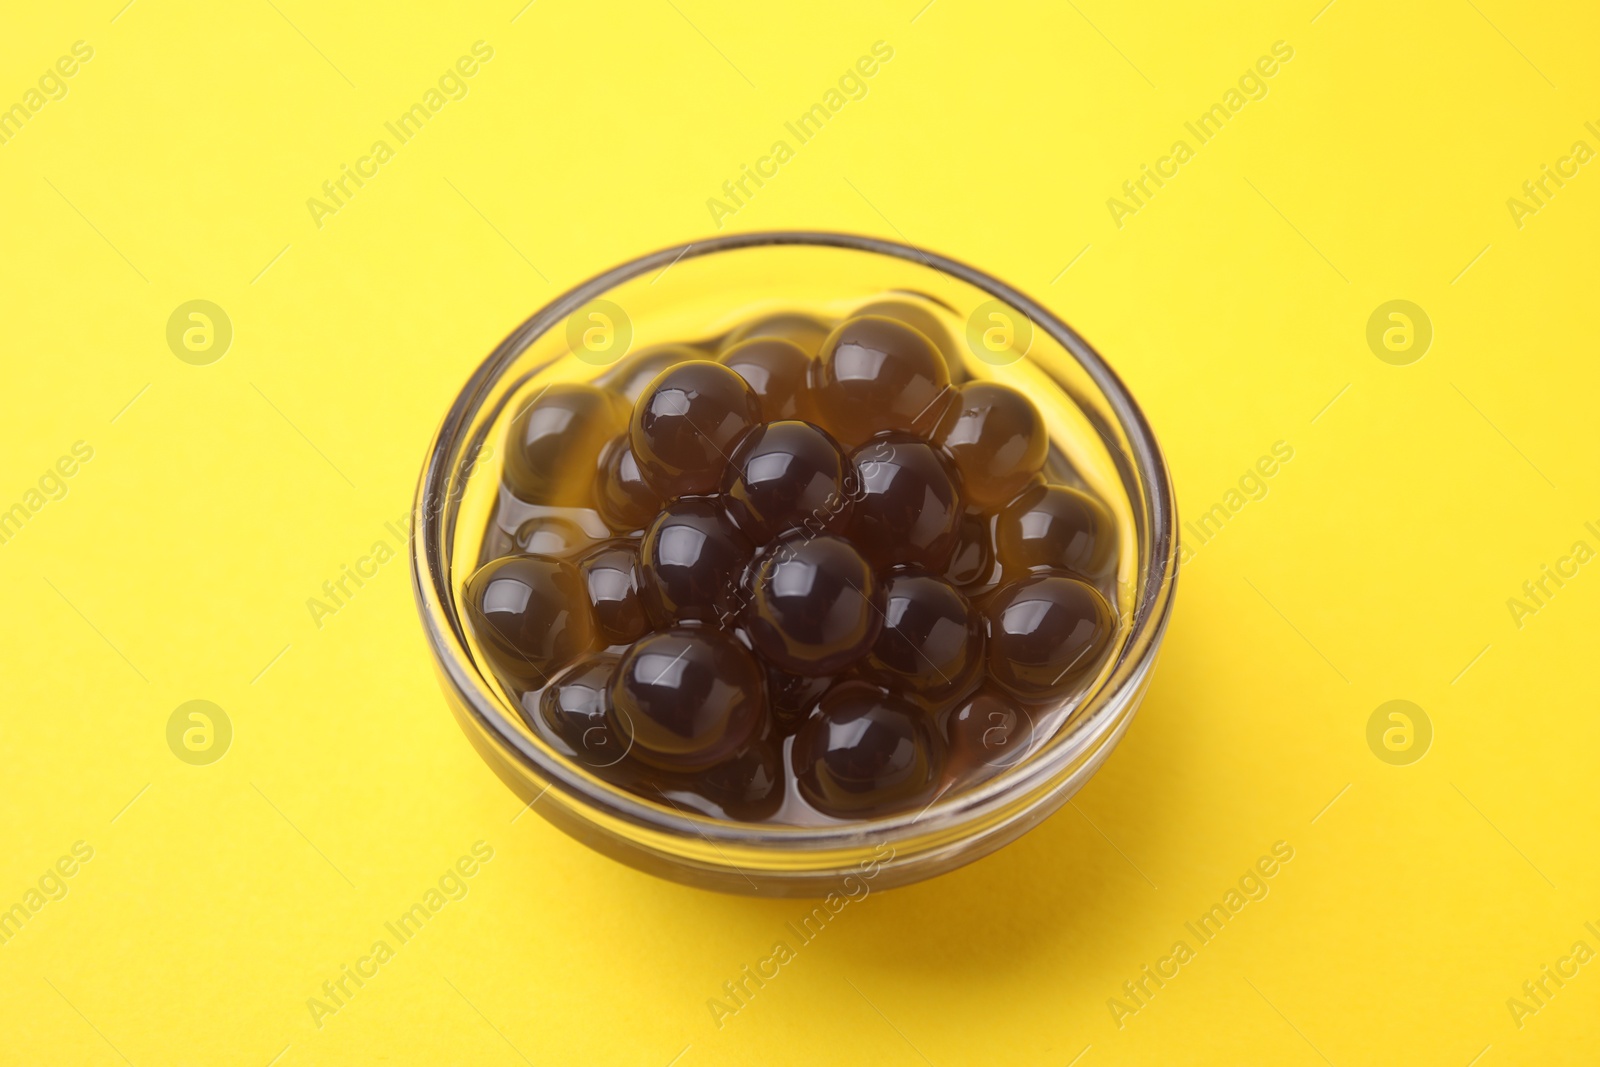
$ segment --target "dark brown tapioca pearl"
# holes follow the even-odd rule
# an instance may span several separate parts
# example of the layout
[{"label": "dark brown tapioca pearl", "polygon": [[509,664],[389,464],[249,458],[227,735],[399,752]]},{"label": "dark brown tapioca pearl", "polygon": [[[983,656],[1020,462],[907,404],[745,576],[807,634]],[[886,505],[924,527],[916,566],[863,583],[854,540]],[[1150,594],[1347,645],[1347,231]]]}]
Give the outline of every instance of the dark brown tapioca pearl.
[{"label": "dark brown tapioca pearl", "polygon": [[693,783],[694,790],[717,805],[728,817],[742,821],[758,821],[770,817],[782,803],[784,790],[784,775],[780,747],[772,741],[756,741],[734,756],[697,775]]},{"label": "dark brown tapioca pearl", "polygon": [[767,703],[779,734],[791,734],[798,725],[815,707],[818,701],[833,683],[833,676],[817,676],[792,674],[768,665],[766,669],[766,683]]},{"label": "dark brown tapioca pearl", "polygon": [[751,544],[713,499],[693,498],[680,500],[666,507],[645,531],[640,550],[640,588],[647,611],[659,626],[688,620],[716,623],[738,612],[740,605],[738,583],[752,554]]},{"label": "dark brown tapioca pearl", "polygon": [[1085,582],[1059,572],[1031,575],[998,590],[983,607],[989,626],[987,665],[991,681],[1024,702],[1046,701],[1069,693],[1079,682],[1093,674],[1110,643],[1114,625],[1113,613],[1102,595]]},{"label": "dark brown tapioca pearl", "polygon": [[812,370],[813,398],[818,418],[847,448],[859,445],[880,432],[895,431],[925,435],[936,426],[949,399],[949,371],[944,359],[923,334],[897,320],[867,315],[846,320],[829,335]]},{"label": "dark brown tapioca pearl", "polygon": [[534,727],[568,756],[591,768],[608,767],[619,763],[626,753],[626,747],[608,723],[606,714],[610,700],[610,684],[619,662],[617,655],[602,653],[587,658],[574,665],[541,690],[523,695],[523,706]]},{"label": "dark brown tapioca pearl", "polygon": [[646,481],[664,499],[715,492],[720,486],[729,458],[743,435],[761,420],[760,401],[752,389],[731,369],[704,359],[673,365],[656,378],[636,404],[629,428],[632,449]]},{"label": "dark brown tapioca pearl", "polygon": [[[734,576],[730,584],[734,592],[734,598],[741,605],[747,606],[754,595],[756,582],[762,567],[770,556],[778,550],[779,542],[771,541],[755,547],[748,561],[738,575]],[[731,620],[735,623],[739,620]]]},{"label": "dark brown tapioca pearl", "polygon": [[947,751],[947,776],[971,783],[1018,763],[1027,752],[1034,736],[1033,721],[1029,714],[1013,700],[997,690],[985,687],[979,690],[958,704],[946,718],[944,729]]},{"label": "dark brown tapioca pearl", "polygon": [[809,356],[816,353],[832,328],[830,324],[813,316],[796,312],[785,312],[762,317],[736,328],[723,341],[723,352],[744,341],[756,338],[778,338],[794,342]]},{"label": "dark brown tapioca pearl", "polygon": [[706,353],[690,345],[678,344],[665,344],[644,349],[625,358],[615,367],[608,369],[596,379],[597,384],[610,388],[631,403],[637,400],[644,391],[659,374],[675,364],[691,360],[707,359]]},{"label": "dark brown tapioca pearl", "polygon": [[842,530],[848,521],[851,503],[844,491],[845,474],[851,469],[845,456],[830,436],[810,423],[792,420],[767,423],[748,432],[733,455],[724,483],[723,500],[731,516],[755,543],[764,543],[793,528],[814,532]]},{"label": "dark brown tapioca pearl", "polygon": [[718,361],[740,375],[760,399],[763,418],[769,421],[811,418],[809,371],[813,361],[811,355],[794,342],[780,337],[760,337],[743,341],[724,351]]},{"label": "dark brown tapioca pearl", "polygon": [[734,756],[762,733],[766,717],[760,668],[752,654],[720,630],[679,627],[645,635],[624,653],[612,683],[609,719],[614,732],[633,743],[629,753],[647,764],[671,771],[702,771]]},{"label": "dark brown tapioca pearl", "polygon": [[512,555],[486,564],[467,581],[464,594],[469,622],[496,665],[512,678],[545,682],[555,672],[591,650],[594,644],[595,626],[583,580],[577,568],[569,562],[546,557]]},{"label": "dark brown tapioca pearl", "polygon": [[602,518],[612,530],[619,532],[629,532],[641,529],[661,511],[662,499],[645,480],[632,450],[629,435],[623,432],[608,445],[601,459],[597,477],[596,504]]},{"label": "dark brown tapioca pearl", "polygon": [[826,814],[847,818],[883,814],[920,805],[931,798],[941,772],[942,752],[926,712],[877,688],[857,683],[835,685],[821,700],[816,714],[804,721],[795,737],[791,758],[799,789],[806,801]]},{"label": "dark brown tapioca pearl", "polygon": [[870,315],[896,319],[915,329],[929,339],[945,359],[953,383],[961,381],[966,377],[960,352],[948,328],[929,306],[908,298],[894,298],[872,302],[853,313],[857,316]]},{"label": "dark brown tapioca pearl", "polygon": [[729,581],[731,613],[719,620],[724,627],[743,627],[746,615],[755,596],[756,586],[763,567],[782,547],[783,543],[780,539],[756,546],[745,567]]},{"label": "dark brown tapioca pearl", "polygon": [[966,687],[982,664],[983,633],[980,616],[947,580],[921,570],[904,570],[891,573],[884,581],[884,625],[864,664],[864,669],[892,689],[928,705],[953,698]]},{"label": "dark brown tapioca pearl", "polygon": [[856,474],[853,512],[847,534],[865,556],[880,568],[910,563],[937,573],[945,570],[955,547],[963,506],[954,481],[939,453],[927,442],[901,437],[874,439],[851,454],[850,459]]},{"label": "dark brown tapioca pearl", "polygon": [[1039,568],[1059,568],[1089,579],[1103,575],[1115,555],[1114,523],[1103,505],[1087,494],[1067,486],[1051,485],[1026,489],[999,511],[995,529],[996,553],[1008,579]]},{"label": "dark brown tapioca pearl", "polygon": [[504,482],[517,497],[531,504],[592,507],[595,472],[601,452],[610,439],[627,428],[627,405],[613,392],[582,383],[558,383],[547,386],[522,403],[507,432]]},{"label": "dark brown tapioca pearl", "polygon": [[561,558],[569,557],[588,547],[595,540],[575,522],[558,514],[532,517],[519,527],[514,539],[517,550],[527,555],[540,555]]},{"label": "dark brown tapioca pearl", "polygon": [[962,516],[957,529],[956,543],[945,575],[951,582],[971,594],[979,594],[992,586],[995,569],[995,557],[991,533],[989,516],[969,511]]},{"label": "dark brown tapioca pearl", "polygon": [[814,676],[835,674],[864,656],[878,636],[883,622],[880,585],[869,564],[846,539],[830,534],[812,536],[798,532],[786,536],[766,558],[756,577],[753,596],[745,614],[746,629],[754,647],[768,662],[787,672]]},{"label": "dark brown tapioca pearl", "polygon": [[580,571],[585,583],[597,628],[602,640],[610,644],[628,644],[643,636],[650,626],[640,591],[639,570],[639,548],[636,542],[623,540],[605,543],[588,554],[580,563]]},{"label": "dark brown tapioca pearl", "polygon": [[1018,494],[1041,469],[1048,453],[1049,437],[1041,414],[1028,398],[1004,384],[972,381],[958,388],[957,395],[940,422],[933,439],[952,457],[966,499],[973,505],[988,508],[1004,504]]}]

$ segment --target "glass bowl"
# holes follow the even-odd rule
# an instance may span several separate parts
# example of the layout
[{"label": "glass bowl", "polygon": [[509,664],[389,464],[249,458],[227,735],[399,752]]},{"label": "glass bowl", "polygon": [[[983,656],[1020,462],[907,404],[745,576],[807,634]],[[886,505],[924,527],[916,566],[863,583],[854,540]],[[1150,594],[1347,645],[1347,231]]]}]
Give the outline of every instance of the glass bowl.
[{"label": "glass bowl", "polygon": [[[1147,420],[1118,377],[1076,332],[1039,303],[972,267],[895,242],[825,232],[772,232],[725,236],[654,252],[607,271],[558,297],[520,325],[480,365],[452,404],[432,441],[418,487],[411,565],[414,590],[443,691],[462,729],[490,767],[539,815],[598,851],[655,875],[714,890],[771,896],[826,896],[870,879],[877,890],[934,876],[986,855],[1037,825],[1080,789],[1122,737],[1148,684],[1173,601],[1177,568],[1177,527],[1170,475]],[[795,310],[836,317],[893,292],[934,312],[949,334],[941,339],[958,376],[999,380],[1022,390],[1040,407],[1062,468],[1101,498],[1117,520],[1120,556],[1113,589],[1120,626],[1111,650],[1088,691],[1063,703],[1047,728],[1036,729],[1028,750],[978,785],[938,796],[923,810],[805,826],[743,823],[712,818],[624,791],[553,748],[524,721],[514,697],[496,677],[459,611],[461,588],[485,556],[484,536],[500,503],[501,441],[515,404],[555,380],[598,380],[623,388],[643,350],[663,343],[714,338],[754,315]]]}]

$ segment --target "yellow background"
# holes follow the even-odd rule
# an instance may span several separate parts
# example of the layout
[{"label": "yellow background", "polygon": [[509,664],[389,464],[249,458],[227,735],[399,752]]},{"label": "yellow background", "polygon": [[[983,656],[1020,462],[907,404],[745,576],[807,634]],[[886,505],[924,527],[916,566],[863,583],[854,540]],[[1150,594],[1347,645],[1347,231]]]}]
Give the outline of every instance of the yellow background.
[{"label": "yellow background", "polygon": [[[359,1062],[725,1064],[1592,1063],[1600,1033],[1600,963],[1591,962],[1520,1028],[1505,1003],[1600,923],[1594,672],[1600,565],[1589,563],[1519,629],[1505,602],[1599,526],[1594,298],[1600,167],[1592,163],[1518,229],[1505,202],[1600,121],[1593,11],[1490,0],[1213,5],[824,3],[785,12],[712,0],[356,5],[104,2],[11,6],[0,42],[0,105],[16,101],[79,39],[95,54],[0,152],[4,388],[0,392],[0,508],[18,502],[77,440],[95,454],[1,551],[0,908],[16,903],[80,839],[95,855],[0,951],[0,1060],[9,1063],[298,1065]],[[1166,450],[1187,519],[1213,506],[1279,440],[1295,457],[1183,569],[1175,614],[1149,697],[1118,752],[1072,804],[1015,845],[957,873],[852,905],[720,1030],[705,1004],[806,910],[799,902],[723,898],[635,874],[529,817],[466,745],[437,691],[400,559],[318,629],[305,603],[406,513],[430,432],[470,370],[513,325],[568,286],[636,254],[712,231],[706,201],[881,39],[895,57],[726,227],[824,227],[901,238],[976,264],[1045,301],[1098,345],[1140,398]],[[479,39],[495,56],[337,215],[316,227],[305,204]],[[495,849],[470,886],[318,1029],[306,1004],[478,840]],[[1105,204],[1280,39],[1295,50],[1267,87],[1119,230]],[[1295,855],[1216,939],[1120,1029],[1106,1005],[1279,840]],[[209,767],[181,763],[165,743],[168,716],[192,698],[216,702],[233,722],[232,749]],[[1425,308],[1436,336],[1420,362],[1391,367],[1367,348],[1367,317],[1391,298]],[[167,348],[167,317],[192,298],[223,306],[236,336],[220,362],[192,367]],[[1367,718],[1391,698],[1424,708],[1435,738],[1420,762],[1392,767],[1368,750]]]}]

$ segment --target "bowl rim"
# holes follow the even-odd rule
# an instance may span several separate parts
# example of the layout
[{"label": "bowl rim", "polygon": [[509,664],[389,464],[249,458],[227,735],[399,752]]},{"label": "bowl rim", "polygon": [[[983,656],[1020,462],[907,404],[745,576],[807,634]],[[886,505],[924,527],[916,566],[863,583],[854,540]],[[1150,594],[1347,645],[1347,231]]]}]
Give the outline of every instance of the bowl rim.
[{"label": "bowl rim", "polygon": [[[1178,571],[1177,515],[1171,477],[1153,431],[1130,391],[1097,351],[1062,319],[1025,293],[963,262],[894,240],[835,231],[781,230],[719,235],[656,250],[611,267],[556,296],[510,332],[474,371],[455,398],[430,443],[416,493],[410,553],[413,591],[435,663],[459,700],[499,746],[544,779],[547,792],[559,787],[580,805],[644,830],[699,838],[709,844],[748,845],[804,852],[830,852],[909,833],[933,833],[995,818],[1020,797],[1032,797],[1031,811],[1074,778],[1069,772],[1077,759],[1122,736],[1125,716],[1146,680],[1170,617]],[[840,823],[808,826],[758,824],[716,819],[681,809],[671,810],[579,771],[576,766],[532,743],[507,717],[509,708],[478,670],[466,645],[444,561],[458,504],[447,491],[466,432],[490,391],[531,343],[585,304],[629,280],[687,259],[756,246],[813,246],[873,253],[914,262],[959,280],[1016,309],[1065,348],[1092,379],[1125,437],[1142,493],[1132,504],[1149,515],[1145,537],[1135,539],[1145,558],[1140,561],[1140,593],[1131,608],[1132,628],[1109,677],[1067,724],[1061,742],[1082,738],[1083,744],[1058,743],[972,789],[951,796],[939,795],[924,809]],[[1105,441],[1114,459],[1124,451],[1119,441]]]}]

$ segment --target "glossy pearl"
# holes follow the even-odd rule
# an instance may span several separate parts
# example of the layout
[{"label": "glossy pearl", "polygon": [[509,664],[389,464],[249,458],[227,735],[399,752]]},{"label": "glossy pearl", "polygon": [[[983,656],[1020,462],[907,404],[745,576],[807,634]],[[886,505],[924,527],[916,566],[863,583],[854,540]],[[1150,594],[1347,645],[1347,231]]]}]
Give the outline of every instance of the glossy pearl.
[{"label": "glossy pearl", "polygon": [[537,694],[537,712],[533,708],[535,693],[524,697],[524,706],[541,735],[553,740],[564,753],[592,769],[616,765],[626,755],[623,743],[608,724],[606,716],[610,701],[609,688],[619,661],[616,655],[602,653],[582,660]]},{"label": "glossy pearl", "polygon": [[783,312],[760,318],[734,329],[726,338],[723,345],[724,351],[744,341],[755,338],[774,337],[794,342],[809,356],[816,353],[832,328],[831,324],[811,315],[797,312]]},{"label": "glossy pearl", "polygon": [[642,636],[650,626],[639,587],[639,551],[637,543],[625,540],[605,543],[584,557],[580,566],[598,632],[603,640],[610,644],[628,644]]},{"label": "glossy pearl", "polygon": [[770,741],[756,741],[736,756],[715,765],[698,775],[692,786],[696,791],[717,805],[728,817],[742,821],[757,821],[770,817],[782,803],[784,776],[780,748]]},{"label": "glossy pearl", "polygon": [[685,499],[668,506],[647,528],[641,546],[640,586],[645,606],[658,625],[687,620],[717,622],[738,614],[738,582],[752,554],[751,544],[716,503],[702,499]]},{"label": "glossy pearl", "polygon": [[539,555],[564,558],[576,554],[591,544],[593,539],[573,520],[557,515],[546,515],[530,518],[519,527],[514,539],[517,550],[527,555]]},{"label": "glossy pearl", "polygon": [[984,687],[956,706],[946,720],[945,730],[948,758],[947,773],[976,780],[1014,765],[1026,755],[1035,735],[1032,717],[1014,701],[996,690]]},{"label": "glossy pearl", "polygon": [[602,457],[597,478],[596,504],[602,518],[613,531],[624,533],[641,529],[660,512],[663,503],[660,497],[644,478],[631,447],[629,436],[622,433],[608,445]]},{"label": "glossy pearl", "polygon": [[884,581],[884,625],[866,660],[866,669],[889,686],[932,704],[953,697],[967,686],[982,661],[983,635],[978,614],[948,581],[928,573],[914,570],[893,573]]},{"label": "glossy pearl", "polygon": [[738,374],[720,364],[699,360],[674,365],[655,379],[636,404],[629,429],[632,448],[645,479],[663,499],[713,493],[719,488],[729,457],[741,437],[762,419],[759,398]]},{"label": "glossy pearl", "polygon": [[608,369],[596,379],[597,384],[610,388],[632,404],[658,375],[670,367],[682,362],[707,359],[707,354],[698,348],[682,344],[665,344],[644,349],[625,357],[614,367]]},{"label": "glossy pearl", "polygon": [[995,557],[988,516],[968,512],[962,517],[958,526],[956,542],[945,576],[954,584],[965,589],[971,595],[985,591],[991,584],[994,572]]},{"label": "glossy pearl", "polygon": [[937,572],[944,570],[955,547],[957,530],[962,514],[962,504],[953,479],[936,450],[925,442],[903,438],[876,439],[850,455],[857,477],[854,510],[847,533],[864,555],[881,568],[910,563]]},{"label": "glossy pearl", "polygon": [[763,419],[770,421],[812,418],[809,377],[813,357],[795,342],[778,337],[760,337],[743,341],[726,350],[719,358],[720,362],[740,375],[760,399]]},{"label": "glossy pearl", "polygon": [[748,634],[757,651],[781,670],[813,676],[836,673],[863,656],[875,641],[882,626],[881,590],[872,569],[847,540],[833,535],[807,536],[797,533],[783,539],[763,563],[755,579],[754,597],[746,614]]},{"label": "glossy pearl", "polygon": [[899,321],[870,316],[853,318],[838,326],[824,343],[813,371],[813,389],[818,417],[845,446],[854,447],[882,432],[926,433],[936,425],[949,398],[949,370],[943,358],[924,335]]},{"label": "glossy pearl", "polygon": [[507,431],[504,482],[517,497],[531,504],[586,507],[592,506],[595,477],[599,457],[607,442],[626,428],[628,415],[625,402],[611,391],[580,383],[556,383],[543,388],[523,403]]},{"label": "glossy pearl", "polygon": [[897,320],[915,329],[930,341],[944,358],[949,369],[952,383],[966,379],[962,356],[949,329],[927,304],[907,298],[893,298],[873,302],[856,310],[852,316],[877,316]]},{"label": "glossy pearl", "polygon": [[766,669],[767,702],[777,724],[788,732],[815,707],[817,702],[833,683],[834,677],[793,674],[768,665]]},{"label": "glossy pearl", "polygon": [[888,811],[904,809],[930,798],[940,773],[943,755],[925,712],[875,688],[857,683],[837,686],[822,699],[817,714],[805,720],[795,738],[792,751],[793,765],[801,795],[821,812],[839,817],[864,817]]},{"label": "glossy pearl", "polygon": [[649,765],[672,771],[702,771],[738,753],[762,731],[766,720],[760,668],[749,652],[730,637],[708,628],[674,628],[650,634],[636,642],[623,656],[612,685],[610,723],[618,735],[633,742],[629,753]]},{"label": "glossy pearl", "polygon": [[808,423],[797,421],[779,421],[760,426],[748,433],[732,457],[722,495],[732,519],[757,543],[764,543],[793,528],[814,531],[842,529],[848,521],[851,503],[842,488],[849,463],[837,444],[827,434]]},{"label": "glossy pearl", "polygon": [[514,677],[543,680],[593,647],[595,626],[582,578],[573,564],[547,557],[511,556],[487,564],[468,580],[465,590],[466,613],[474,631],[499,666]]},{"label": "glossy pearl", "polygon": [[955,399],[942,418],[933,438],[953,459],[965,499],[974,505],[988,509],[1005,503],[1014,497],[1043,468],[1050,442],[1042,416],[1027,397],[1005,385],[979,381],[960,386]]},{"label": "glossy pearl", "polygon": [[1076,489],[1056,484],[1026,489],[999,512],[995,532],[997,555],[1008,576],[1016,576],[1035,569],[1058,568],[1090,579],[1104,574],[1115,556],[1114,525],[1105,508],[1097,500]]},{"label": "glossy pearl", "polygon": [[984,606],[989,625],[988,662],[990,680],[1018,699],[1028,702],[1042,702],[1067,694],[1096,671],[1113,634],[1114,618],[1108,603],[1092,586],[1062,573],[1037,573],[1001,588]]}]

